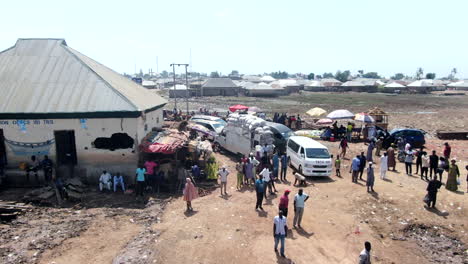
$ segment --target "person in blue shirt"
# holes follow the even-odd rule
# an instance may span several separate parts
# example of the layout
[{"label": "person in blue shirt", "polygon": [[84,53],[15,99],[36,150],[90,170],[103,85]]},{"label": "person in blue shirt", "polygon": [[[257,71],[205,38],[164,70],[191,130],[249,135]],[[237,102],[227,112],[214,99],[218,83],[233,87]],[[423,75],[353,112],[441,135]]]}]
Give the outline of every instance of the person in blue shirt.
[{"label": "person in blue shirt", "polygon": [[145,182],[145,178],[146,170],[143,166],[144,165],[140,165],[140,167],[136,169],[136,196],[143,196],[143,191]]},{"label": "person in blue shirt", "polygon": [[259,208],[263,211],[264,210],[262,206],[263,199],[265,190],[265,183],[264,183],[262,175],[259,175],[259,177],[256,181],[255,184],[256,196],[257,194],[256,210]]},{"label": "person in blue shirt", "polygon": [[352,161],[352,163],[350,173],[352,169],[352,182],[357,183],[358,176],[360,167],[360,157],[358,154]]},{"label": "person in blue shirt", "polygon": [[272,158],[273,172],[273,180],[276,180],[278,178],[279,162],[279,157],[277,153],[275,152]]},{"label": "person in blue shirt", "polygon": [[288,158],[285,152],[281,156],[281,165],[280,180],[284,181],[288,181],[286,179],[287,168],[288,164]]}]

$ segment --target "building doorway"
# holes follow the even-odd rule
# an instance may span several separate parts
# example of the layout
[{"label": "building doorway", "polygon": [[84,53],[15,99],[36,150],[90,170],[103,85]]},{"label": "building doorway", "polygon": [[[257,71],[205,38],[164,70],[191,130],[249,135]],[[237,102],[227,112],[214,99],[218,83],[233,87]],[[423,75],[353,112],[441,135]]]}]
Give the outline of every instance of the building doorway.
[{"label": "building doorway", "polygon": [[74,130],[63,130],[59,131],[54,131],[56,149],[56,153],[57,165],[67,165],[72,166],[77,164],[77,157],[76,150],[75,137]]},{"label": "building doorway", "polygon": [[0,129],[0,166],[3,168],[7,163],[7,158],[5,144],[4,132],[3,129]]}]

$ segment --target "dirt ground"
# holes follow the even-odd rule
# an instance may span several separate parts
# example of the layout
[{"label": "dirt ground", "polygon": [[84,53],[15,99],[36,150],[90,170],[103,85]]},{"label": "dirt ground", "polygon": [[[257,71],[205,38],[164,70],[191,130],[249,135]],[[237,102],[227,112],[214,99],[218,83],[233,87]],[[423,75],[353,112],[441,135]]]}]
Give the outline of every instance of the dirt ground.
[{"label": "dirt ground", "polygon": [[[344,159],[342,167],[342,177],[310,178],[304,191],[312,197],[307,201],[301,229],[292,229],[292,196],[299,190],[290,182],[276,183],[277,194],[268,197],[264,204],[265,212],[255,210],[255,193],[252,186],[246,186],[240,191],[235,190],[234,158],[227,153],[216,153],[217,162],[227,165],[231,173],[228,182],[228,196],[220,196],[219,189],[193,202],[194,213],[185,213],[185,204],[180,196],[150,195],[143,201],[136,201],[134,196],[110,193],[99,194],[94,187],[90,187],[86,199],[80,203],[60,208],[30,206],[27,212],[12,222],[0,224],[0,263],[179,263],[355,263],[365,241],[372,242],[372,263],[468,263],[468,201],[465,165],[468,165],[467,141],[449,141],[462,173],[462,183],[457,192],[447,191],[444,186],[440,189],[436,210],[426,209],[422,201],[427,183],[416,176],[407,176],[401,163],[397,164],[397,172],[387,172],[388,181],[379,179],[379,162],[376,166],[375,193],[366,193],[365,181],[353,184],[349,172],[350,160]],[[445,97],[433,95],[408,96],[364,95],[358,102],[355,94],[338,94],[331,99],[329,94],[305,93],[301,96],[290,96],[280,99],[253,99],[249,102],[226,99],[206,99],[212,108],[239,103],[251,104],[283,112],[296,113],[322,103],[325,109],[347,108],[356,113],[378,105],[390,113],[390,126],[416,126],[429,132],[427,147],[441,152],[443,142],[433,137],[431,131],[447,127],[466,129],[468,122],[468,101],[464,96]],[[273,251],[272,219],[277,213],[279,197],[287,189],[291,190],[288,223],[290,230],[286,243],[286,259],[279,257]],[[0,191],[0,201],[17,201],[27,191],[19,188]],[[367,148],[363,143],[352,143],[348,159]],[[324,142],[335,155],[338,151],[338,142]],[[292,170],[288,169],[288,181],[293,179]]]}]

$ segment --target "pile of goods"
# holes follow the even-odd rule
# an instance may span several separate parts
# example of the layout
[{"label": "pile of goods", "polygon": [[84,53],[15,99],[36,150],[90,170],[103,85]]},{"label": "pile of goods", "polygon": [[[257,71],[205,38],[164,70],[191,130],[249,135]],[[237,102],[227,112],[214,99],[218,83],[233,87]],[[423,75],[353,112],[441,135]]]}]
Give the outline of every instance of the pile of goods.
[{"label": "pile of goods", "polygon": [[229,131],[236,133],[240,136],[249,138],[253,137],[260,145],[272,145],[274,142],[273,133],[268,125],[266,121],[256,116],[250,115],[242,115],[235,113],[231,114],[227,120],[227,124],[224,130]]}]

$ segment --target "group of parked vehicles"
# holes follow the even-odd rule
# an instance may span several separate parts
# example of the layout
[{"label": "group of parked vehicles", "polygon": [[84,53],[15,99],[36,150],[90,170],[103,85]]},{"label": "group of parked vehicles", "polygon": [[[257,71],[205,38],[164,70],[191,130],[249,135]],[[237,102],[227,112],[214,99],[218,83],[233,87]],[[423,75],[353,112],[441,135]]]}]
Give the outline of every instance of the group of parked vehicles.
[{"label": "group of parked vehicles", "polygon": [[[286,153],[291,167],[304,176],[330,176],[333,170],[332,159],[327,147],[315,140],[304,136],[295,136],[293,131],[287,127],[281,124],[270,122],[265,123],[273,133],[275,151],[282,153]],[[255,151],[255,134],[247,135],[239,137],[239,134],[224,128],[227,122],[218,117],[203,115],[196,115],[191,118],[190,122],[200,125],[217,134],[213,140],[214,150],[223,149],[235,154],[248,156],[248,154]],[[389,132],[376,126],[378,135],[384,137],[383,147],[387,148],[401,138],[412,145],[415,149],[421,147],[425,144],[424,131],[416,129],[402,128],[394,129]]]}]

